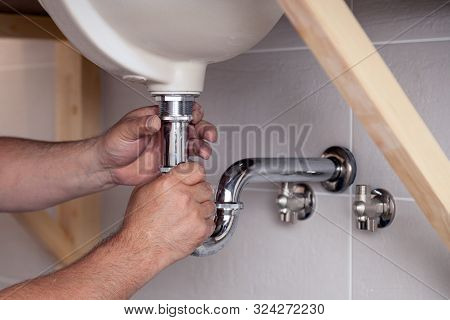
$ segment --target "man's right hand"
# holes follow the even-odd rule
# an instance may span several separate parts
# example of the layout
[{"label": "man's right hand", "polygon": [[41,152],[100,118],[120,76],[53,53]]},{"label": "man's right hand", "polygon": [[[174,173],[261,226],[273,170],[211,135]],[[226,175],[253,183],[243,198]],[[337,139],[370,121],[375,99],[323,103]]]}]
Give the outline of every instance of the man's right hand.
[{"label": "man's right hand", "polygon": [[86,256],[73,264],[56,272],[22,283],[0,291],[0,299],[123,299],[128,298],[163,269],[169,265],[193,252],[214,230],[214,219],[215,206],[212,200],[213,194],[211,186],[205,182],[204,168],[194,163],[186,163],[178,166],[169,173],[158,178],[148,184],[136,188],[131,196],[122,228],[118,233],[103,243]]},{"label": "man's right hand", "polygon": [[193,252],[200,244],[212,234],[215,228],[214,218],[215,214],[215,205],[213,201],[213,189],[205,180],[204,168],[197,163],[183,163],[173,169],[167,174],[163,175],[147,185],[136,187],[130,199],[121,232],[121,236],[125,236],[134,248],[139,250],[143,259],[150,259],[153,263],[158,262],[158,266],[162,269]]}]

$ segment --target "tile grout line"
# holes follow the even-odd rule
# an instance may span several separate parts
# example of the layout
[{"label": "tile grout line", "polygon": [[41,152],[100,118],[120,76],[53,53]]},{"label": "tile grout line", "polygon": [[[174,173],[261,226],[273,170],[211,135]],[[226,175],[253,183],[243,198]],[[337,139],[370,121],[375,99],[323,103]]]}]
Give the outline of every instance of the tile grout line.
[{"label": "tile grout line", "polygon": [[428,43],[433,43],[446,42],[450,41],[450,37],[436,37],[438,38],[433,38],[413,39],[396,40],[392,41],[373,41],[372,43],[375,45],[380,45],[401,44],[407,44]]},{"label": "tile grout line", "polygon": [[[350,235],[349,240],[349,259],[348,286],[348,292],[349,300],[353,300],[353,220],[352,205],[353,207],[352,198],[352,186],[350,186],[349,207],[350,216],[349,223],[349,231]],[[353,153],[353,110],[349,108],[350,112],[349,113],[350,126],[349,127],[349,133],[350,139],[349,144],[349,148]],[[352,13],[354,10],[354,1],[350,0],[350,5]]]},{"label": "tile grout line", "polygon": [[350,195],[347,193],[339,193],[325,192],[317,191],[319,192],[314,192],[316,196],[317,195],[322,196],[339,197],[347,197]]},{"label": "tile grout line", "polygon": [[[408,44],[425,43],[433,43],[446,42],[450,42],[450,37],[439,37],[435,38],[413,39],[398,40],[390,41],[372,41],[373,46],[384,45]],[[286,47],[259,49],[252,49],[248,51],[242,54],[251,54],[268,53],[285,52],[298,51],[309,50],[308,46],[295,46],[293,47]]]},{"label": "tile grout line", "polygon": [[393,198],[394,196],[394,200],[399,201],[411,202],[415,202],[415,199],[414,198],[406,197],[396,197],[394,194]]},{"label": "tile grout line", "polygon": [[[334,193],[318,191],[313,192],[318,196],[339,197],[348,197],[351,202],[352,198],[352,195],[350,189],[348,193]],[[245,188],[245,191],[254,192],[264,192],[273,193],[277,191],[277,189],[275,188],[261,188],[249,186]],[[411,202],[415,202],[415,199],[410,197],[401,197],[394,195],[393,196],[395,201]]]}]

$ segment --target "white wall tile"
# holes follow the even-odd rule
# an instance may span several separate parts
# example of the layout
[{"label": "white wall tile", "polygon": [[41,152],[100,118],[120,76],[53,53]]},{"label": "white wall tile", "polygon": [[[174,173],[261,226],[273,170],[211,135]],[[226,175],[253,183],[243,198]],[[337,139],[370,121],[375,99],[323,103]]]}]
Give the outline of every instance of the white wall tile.
[{"label": "white wall tile", "polygon": [[287,17],[284,14],[268,35],[250,50],[253,51],[262,51],[274,49],[287,48],[296,48],[303,47],[307,46],[292,26]]},{"label": "white wall tile", "polygon": [[354,242],[353,246],[354,250],[367,250],[363,258],[354,259],[353,268],[353,299],[361,299],[365,300],[374,299],[378,300],[419,299],[445,299],[431,287],[416,279],[415,277],[400,269],[395,265],[377,253],[368,249],[362,243]]},{"label": "white wall tile", "polygon": [[[281,18],[268,35],[250,50],[253,51],[263,51],[277,49],[295,48],[307,46],[292,26],[287,17],[283,15]],[[352,0],[345,0],[350,9]]]},{"label": "white wall tile", "polygon": [[400,201],[396,200],[396,216],[392,224],[384,229],[380,229],[373,233],[358,230],[354,229],[353,236],[357,239],[353,239],[353,270],[354,298],[396,299],[429,298],[450,298],[450,252],[433,229],[417,206],[414,201]]},{"label": "white wall tile", "polygon": [[[425,40],[445,38],[450,39],[450,4],[439,8],[447,1],[443,0],[351,0],[346,2],[353,11],[355,16],[371,40],[376,42],[395,41]],[[291,25],[287,18],[283,16],[270,33],[251,50],[254,51],[261,51],[301,47],[306,45]]]},{"label": "white wall tile", "polygon": [[356,17],[363,27],[372,41],[379,41],[420,39],[439,38],[441,37],[450,38],[450,7],[448,4],[438,10],[437,9],[447,2],[443,0],[353,0],[353,11]]}]

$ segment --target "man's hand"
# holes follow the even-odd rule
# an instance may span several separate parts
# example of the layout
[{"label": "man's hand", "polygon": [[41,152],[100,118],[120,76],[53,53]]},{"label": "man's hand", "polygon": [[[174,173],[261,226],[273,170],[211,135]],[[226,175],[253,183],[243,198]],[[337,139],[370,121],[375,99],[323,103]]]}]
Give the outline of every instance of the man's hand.
[{"label": "man's hand", "polygon": [[211,186],[204,181],[204,168],[194,163],[184,163],[172,169],[170,173],[162,176],[149,184],[140,186],[135,189],[129,202],[123,226],[119,232],[104,242],[85,257],[71,265],[54,273],[33,279],[0,291],[0,299],[123,299],[128,298],[163,269],[169,265],[193,252],[214,230],[214,217],[215,207],[212,201],[213,192]]},{"label": "man's hand", "polygon": [[[161,158],[161,136],[160,132],[161,122],[158,116],[158,106],[139,108],[131,112],[126,115],[100,138],[97,145],[100,165],[109,171],[114,184],[135,185],[150,182],[159,175],[159,170]],[[197,155],[207,160],[211,154],[211,148],[206,141],[213,142],[217,141],[217,129],[211,124],[203,120],[203,110],[199,104],[195,104],[193,108],[193,118],[189,130],[189,151],[190,155]]]},{"label": "man's hand", "polygon": [[134,190],[129,202],[120,237],[124,237],[141,252],[143,260],[147,255],[153,263],[157,260],[161,269],[190,254],[207,238],[212,234],[215,228],[214,218],[215,214],[215,206],[213,201],[213,189],[205,180],[205,175],[203,167],[195,163],[184,163],[179,165],[166,174],[149,184],[138,187]]}]

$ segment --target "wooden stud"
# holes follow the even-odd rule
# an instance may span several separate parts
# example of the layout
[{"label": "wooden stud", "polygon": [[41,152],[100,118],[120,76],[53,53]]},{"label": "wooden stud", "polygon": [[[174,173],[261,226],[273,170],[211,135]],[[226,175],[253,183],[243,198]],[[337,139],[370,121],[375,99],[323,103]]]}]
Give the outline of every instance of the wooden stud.
[{"label": "wooden stud", "polygon": [[15,38],[26,38],[41,39],[64,40],[65,36],[61,32],[50,17],[34,16],[28,15],[8,14],[2,13],[0,16],[0,37]]},{"label": "wooden stud", "polygon": [[315,0],[278,0],[293,25],[314,54],[337,88],[346,101],[352,108],[356,115],[414,198],[434,228],[450,249],[450,164],[446,156],[385,63],[344,1],[340,0],[319,1]]},{"label": "wooden stud", "polygon": [[[100,75],[99,68],[84,58],[65,43],[56,43],[56,134],[57,140],[67,141],[87,138],[100,134]],[[99,240],[101,231],[100,220],[100,197],[97,193],[62,204],[57,207],[58,218],[62,226],[70,236],[74,245],[78,250],[76,255],[80,257],[87,253]]]},{"label": "wooden stud", "polygon": [[75,256],[71,256],[70,254],[73,249],[72,241],[58,223],[45,211],[36,211],[38,212],[22,213],[16,213],[12,215],[23,227],[33,234],[43,243],[47,250],[51,253],[60,261],[64,264],[68,264],[74,261]]}]

